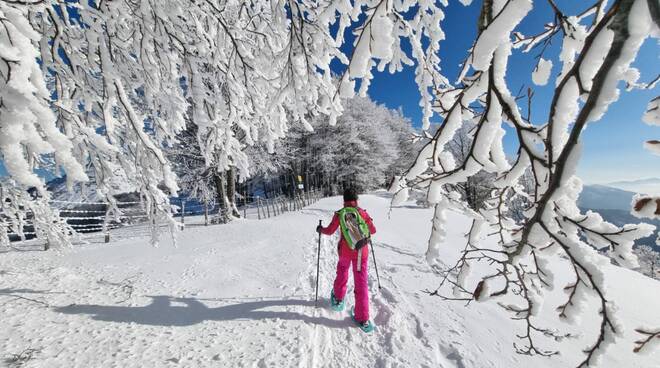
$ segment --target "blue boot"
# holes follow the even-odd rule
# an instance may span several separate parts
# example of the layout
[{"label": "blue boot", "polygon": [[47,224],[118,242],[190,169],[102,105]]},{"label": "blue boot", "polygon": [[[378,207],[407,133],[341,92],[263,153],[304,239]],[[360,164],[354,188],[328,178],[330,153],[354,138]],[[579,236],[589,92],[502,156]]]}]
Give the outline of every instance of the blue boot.
[{"label": "blue boot", "polygon": [[364,322],[356,321],[354,313],[354,309],[352,309],[351,312],[351,317],[354,323],[356,323],[361,330],[366,333],[368,333],[372,332],[375,328],[375,327],[372,322],[368,320]]},{"label": "blue boot", "polygon": [[334,291],[332,291],[331,294],[331,309],[333,309],[335,311],[343,311],[345,306],[345,302],[342,300],[338,300],[335,298]]}]

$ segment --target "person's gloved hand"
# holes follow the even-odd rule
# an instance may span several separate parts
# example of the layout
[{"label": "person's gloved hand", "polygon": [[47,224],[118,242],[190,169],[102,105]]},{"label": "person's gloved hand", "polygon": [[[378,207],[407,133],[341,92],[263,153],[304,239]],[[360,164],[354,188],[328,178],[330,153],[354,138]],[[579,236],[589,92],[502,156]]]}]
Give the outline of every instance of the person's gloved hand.
[{"label": "person's gloved hand", "polygon": [[319,233],[321,233],[321,231],[323,227],[320,225],[319,224],[316,228],[316,232]]}]

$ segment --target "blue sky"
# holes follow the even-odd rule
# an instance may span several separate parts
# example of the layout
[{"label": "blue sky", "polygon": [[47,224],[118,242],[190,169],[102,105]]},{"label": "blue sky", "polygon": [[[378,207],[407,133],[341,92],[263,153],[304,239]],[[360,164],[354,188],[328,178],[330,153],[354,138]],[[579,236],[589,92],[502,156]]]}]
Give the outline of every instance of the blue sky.
[{"label": "blue sky", "polygon": [[[641,117],[649,100],[660,93],[660,86],[652,90],[623,92],[619,100],[611,106],[607,114],[601,121],[590,124],[583,133],[583,154],[578,173],[586,183],[600,183],[660,176],[660,158],[645,150],[642,145],[647,139],[660,139],[660,128],[648,126],[641,121]],[[456,1],[450,1],[442,25],[447,38],[441,44],[441,66],[444,73],[454,80],[461,63],[476,34],[475,20],[478,14],[480,1],[473,1],[472,5],[466,7]],[[421,124],[421,110],[419,106],[419,94],[415,85],[413,73],[410,69],[398,74],[377,73],[369,92],[371,98],[394,109],[401,108],[405,116],[409,117],[418,128]],[[508,80],[512,92],[516,93],[522,85],[530,86],[529,74],[533,68],[535,51],[522,55],[516,50],[510,61]],[[634,64],[642,73],[641,81],[650,81],[660,72],[660,49],[655,41],[647,40]],[[536,1],[534,8],[517,30],[525,34],[536,33],[542,29],[543,24],[552,21],[547,2]],[[532,120],[537,124],[546,121],[553,88],[550,82],[545,88],[531,85],[535,90],[532,111]],[[557,1],[558,6],[567,13],[583,11],[586,1]],[[508,132],[505,138],[505,146],[508,154],[514,154],[517,147],[512,132]],[[546,58],[555,60],[562,40],[557,37],[547,52]],[[553,75],[558,74],[559,64],[554,62]],[[511,73],[512,69],[521,73]]]}]

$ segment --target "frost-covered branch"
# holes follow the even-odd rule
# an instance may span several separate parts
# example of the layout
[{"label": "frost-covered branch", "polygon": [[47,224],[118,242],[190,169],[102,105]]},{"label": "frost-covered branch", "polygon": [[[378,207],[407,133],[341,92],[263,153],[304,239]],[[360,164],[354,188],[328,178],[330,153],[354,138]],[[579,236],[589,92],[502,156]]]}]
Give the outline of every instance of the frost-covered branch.
[{"label": "frost-covered branch", "polygon": [[635,341],[635,345],[633,351],[637,353],[641,352],[643,349],[647,351],[652,349],[652,345],[658,345],[660,338],[660,330],[656,331],[649,331],[642,329],[636,329],[635,331],[642,335],[642,339]]},{"label": "frost-covered branch", "polygon": [[[622,331],[608,295],[601,266],[609,262],[600,252],[605,251],[618,265],[633,268],[638,266],[632,249],[635,239],[647,236],[653,231],[653,226],[642,224],[619,227],[606,222],[596,213],[581,214],[575,203],[582,186],[575,173],[580,151],[580,140],[586,124],[599,120],[619,95],[618,82],[634,80],[626,73],[645,38],[657,35],[650,3],[645,0],[621,0],[609,5],[604,1],[596,1],[580,14],[567,15],[553,1],[549,1],[553,20],[536,35],[526,36],[514,30],[532,8],[530,0],[484,1],[478,25],[479,34],[470,51],[456,86],[438,90],[435,105],[445,121],[421,151],[415,163],[393,187],[396,202],[404,201],[410,188],[422,188],[428,192],[427,200],[436,207],[427,256],[433,264],[444,237],[444,212],[449,208],[462,212],[494,230],[484,237],[483,226],[472,226],[468,235],[468,242],[457,263],[441,273],[440,287],[431,294],[442,295],[443,285],[450,285],[459,300],[517,297],[526,307],[509,303],[501,304],[525,324],[526,332],[518,336],[523,344],[515,348],[522,354],[552,355],[538,346],[533,337],[563,336],[537,326],[537,317],[544,294],[558,286],[564,288],[568,297],[557,309],[559,317],[571,320],[579,313],[587,295],[600,300],[595,311],[601,318],[594,339],[585,349],[585,358],[577,366],[589,366]],[[519,99],[513,96],[504,77],[508,71],[507,62],[512,52],[528,53],[541,46],[531,79],[538,85],[546,84],[554,65],[549,59],[555,57],[561,67],[556,79],[554,93],[549,101],[550,111],[546,121],[537,123],[522,117]],[[456,204],[455,184],[464,183],[481,171],[495,174],[494,192],[489,200],[475,211],[467,211],[465,204]],[[474,125],[471,144],[464,158],[447,157],[448,144],[462,126]],[[548,263],[558,257],[568,259],[567,269],[575,280],[566,285],[555,285]],[[519,149],[513,158],[505,159],[502,140],[504,123],[512,126]],[[513,218],[503,199],[515,198],[518,193],[528,203],[519,217]],[[550,55],[543,44],[558,36],[562,37],[563,48],[557,56]],[[467,276],[478,262],[491,266],[491,273],[477,276],[477,282]],[[648,120],[656,112],[652,103],[647,112]],[[496,244],[483,240],[493,236]],[[523,180],[532,182],[521,186]]]}]

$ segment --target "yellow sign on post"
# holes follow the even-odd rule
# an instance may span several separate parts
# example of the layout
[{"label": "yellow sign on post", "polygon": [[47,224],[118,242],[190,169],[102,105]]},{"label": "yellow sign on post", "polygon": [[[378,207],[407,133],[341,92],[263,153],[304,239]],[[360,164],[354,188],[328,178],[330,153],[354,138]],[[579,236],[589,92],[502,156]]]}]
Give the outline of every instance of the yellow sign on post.
[{"label": "yellow sign on post", "polygon": [[302,176],[299,175],[297,176],[298,182],[302,182],[303,181]]}]

